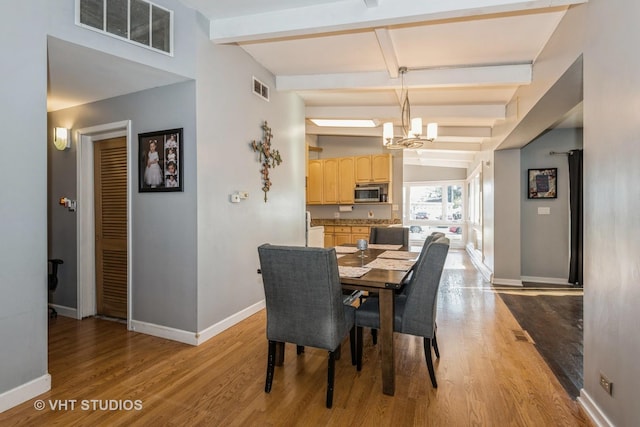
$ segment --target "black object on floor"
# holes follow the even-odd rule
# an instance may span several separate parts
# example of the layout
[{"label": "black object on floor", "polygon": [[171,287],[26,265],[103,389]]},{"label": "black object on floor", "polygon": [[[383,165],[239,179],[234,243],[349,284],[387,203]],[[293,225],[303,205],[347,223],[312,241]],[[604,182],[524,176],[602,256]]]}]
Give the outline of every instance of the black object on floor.
[{"label": "black object on floor", "polygon": [[583,299],[581,290],[569,288],[525,288],[515,290],[495,289],[498,293],[522,328],[528,333],[535,342],[535,346],[543,358],[567,392],[574,399],[578,397],[583,384]]}]

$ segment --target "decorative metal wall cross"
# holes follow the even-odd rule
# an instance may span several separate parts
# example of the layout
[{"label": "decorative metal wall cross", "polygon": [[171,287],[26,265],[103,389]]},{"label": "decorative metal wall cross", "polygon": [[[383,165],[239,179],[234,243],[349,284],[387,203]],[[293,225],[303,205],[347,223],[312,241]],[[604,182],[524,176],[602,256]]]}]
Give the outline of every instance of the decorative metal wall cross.
[{"label": "decorative metal wall cross", "polygon": [[262,165],[261,174],[262,174],[264,198],[265,204],[267,201],[267,194],[272,184],[269,177],[269,169],[275,167],[281,163],[282,161],[279,151],[271,148],[271,140],[273,136],[271,130],[266,120],[262,126],[263,132],[263,136],[262,141],[258,142],[255,140],[250,143],[251,147],[260,154],[259,159]]}]

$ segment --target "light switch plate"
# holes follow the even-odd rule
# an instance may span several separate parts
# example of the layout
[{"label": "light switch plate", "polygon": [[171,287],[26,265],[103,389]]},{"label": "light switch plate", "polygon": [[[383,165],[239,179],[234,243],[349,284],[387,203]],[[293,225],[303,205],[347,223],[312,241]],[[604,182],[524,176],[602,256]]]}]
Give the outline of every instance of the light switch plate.
[{"label": "light switch plate", "polygon": [[538,207],[538,215],[549,215],[550,213],[550,207]]}]

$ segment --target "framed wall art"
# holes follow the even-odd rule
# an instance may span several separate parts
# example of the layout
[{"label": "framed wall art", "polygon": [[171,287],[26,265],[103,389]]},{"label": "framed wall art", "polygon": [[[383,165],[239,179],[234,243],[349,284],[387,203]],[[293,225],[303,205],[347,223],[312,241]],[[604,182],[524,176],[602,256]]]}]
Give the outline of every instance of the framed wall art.
[{"label": "framed wall art", "polygon": [[546,199],[557,198],[557,168],[545,168],[543,169],[528,169],[528,199]]},{"label": "framed wall art", "polygon": [[144,133],[138,134],[139,144],[139,169],[138,173],[139,183],[139,192],[162,192],[183,191],[183,161],[183,128]]}]

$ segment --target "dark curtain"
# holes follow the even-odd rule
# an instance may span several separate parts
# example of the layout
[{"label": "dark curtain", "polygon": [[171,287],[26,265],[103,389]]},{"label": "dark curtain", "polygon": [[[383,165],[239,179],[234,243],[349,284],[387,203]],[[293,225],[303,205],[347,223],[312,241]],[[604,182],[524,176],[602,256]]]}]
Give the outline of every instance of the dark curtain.
[{"label": "dark curtain", "polygon": [[577,149],[569,152],[568,160],[569,164],[570,198],[571,231],[569,283],[579,286],[583,286],[583,150]]}]

